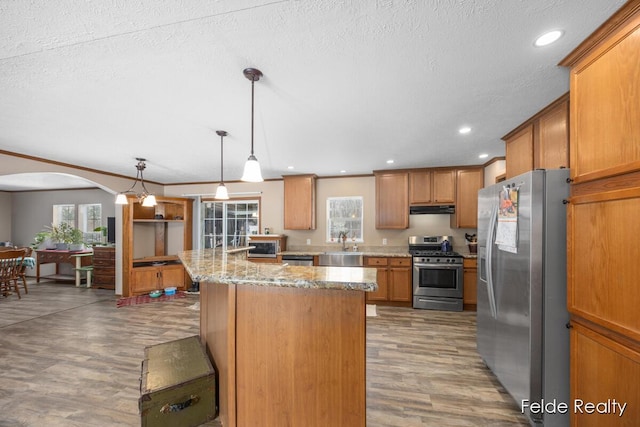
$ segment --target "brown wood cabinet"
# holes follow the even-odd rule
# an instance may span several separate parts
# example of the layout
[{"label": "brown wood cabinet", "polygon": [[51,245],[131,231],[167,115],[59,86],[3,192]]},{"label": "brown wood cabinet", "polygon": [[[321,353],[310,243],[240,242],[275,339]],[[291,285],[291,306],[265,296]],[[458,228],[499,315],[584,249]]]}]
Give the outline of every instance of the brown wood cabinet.
[{"label": "brown wood cabinet", "polygon": [[464,309],[475,311],[477,307],[477,258],[463,258],[463,301]]},{"label": "brown wood cabinet", "polygon": [[305,230],[311,230],[316,228],[316,175],[309,174],[299,175],[283,176],[284,188],[284,229]]},{"label": "brown wood cabinet", "polygon": [[452,169],[429,169],[427,170],[417,170],[409,172],[409,205],[455,204],[455,194],[456,172]]},{"label": "brown wood cabinet", "polygon": [[637,74],[640,61],[640,30],[638,26],[638,0],[627,3],[617,14],[563,61],[561,65],[570,66],[571,112],[571,176],[575,183],[640,170],[640,79]]},{"label": "brown wood cabinet", "polygon": [[456,173],[456,210],[455,214],[450,215],[450,224],[452,228],[477,228],[477,219],[478,191],[483,188],[484,180],[484,173],[483,168],[470,168],[468,169],[459,169]]},{"label": "brown wood cabinet", "polygon": [[533,124],[528,124],[515,133],[504,137],[505,144],[506,170],[506,179],[519,175],[528,171],[533,170]]},{"label": "brown wood cabinet", "polygon": [[200,336],[215,363],[218,385],[219,419],[225,427],[281,426],[323,427],[328,426],[365,427],[366,421],[366,321],[364,292],[355,290],[311,289],[288,287],[237,285],[224,283],[200,283]]},{"label": "brown wood cabinet", "polygon": [[640,306],[640,266],[637,261],[637,236],[640,230],[637,214],[640,210],[640,83],[638,76],[640,60],[640,1],[631,0],[560,63],[570,67],[571,118],[570,122],[571,136],[570,148],[572,184],[568,215],[568,308],[572,324],[570,357],[571,371],[571,401],[607,402],[609,398],[629,405],[624,415],[595,413],[591,414],[571,413],[571,426],[633,426],[640,418],[640,318],[637,311]]},{"label": "brown wood cabinet", "polygon": [[176,287],[180,289],[185,289],[185,281],[184,268],[179,264],[169,264],[161,266],[145,266],[133,268],[131,274],[132,278],[131,282],[135,289],[134,294],[147,293],[156,290],[161,290],[167,287]]},{"label": "brown wood cabinet", "polygon": [[569,166],[569,94],[566,93],[512,131],[504,137],[506,156],[506,178],[508,179],[534,169],[555,169]]},{"label": "brown wood cabinet", "polygon": [[368,302],[384,305],[404,306],[408,307],[412,306],[412,259],[409,257],[365,257],[364,262],[365,267],[377,268],[377,276],[378,290],[375,292],[369,292],[365,295]]},{"label": "brown wood cabinet", "polygon": [[94,288],[115,289],[115,247],[101,246],[94,246],[93,249],[94,252],[93,257],[93,280],[91,286]]},{"label": "brown wood cabinet", "polygon": [[537,134],[534,139],[534,169],[546,169],[569,168],[569,95],[566,94],[548,107],[538,119],[536,128]]},{"label": "brown wood cabinet", "polygon": [[129,199],[129,204],[123,207],[123,296],[144,294],[156,289],[173,286],[183,290],[189,278],[177,255],[181,251],[192,249],[192,221],[193,199],[156,196],[157,205],[153,207],[143,207],[134,196]]},{"label": "brown wood cabinet", "polygon": [[408,172],[374,171],[375,178],[376,198],[376,229],[407,229],[409,225],[408,193]]}]

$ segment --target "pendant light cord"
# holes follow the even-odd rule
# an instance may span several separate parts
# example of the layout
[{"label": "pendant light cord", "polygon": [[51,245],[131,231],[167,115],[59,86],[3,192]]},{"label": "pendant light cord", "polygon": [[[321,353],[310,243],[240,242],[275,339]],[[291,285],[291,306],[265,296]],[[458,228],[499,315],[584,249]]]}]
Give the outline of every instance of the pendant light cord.
[{"label": "pendant light cord", "polygon": [[251,156],[254,156],[254,88],[255,78],[252,78],[251,81]]},{"label": "pendant light cord", "polygon": [[221,135],[221,178],[220,182],[223,183],[224,183],[223,174],[223,166],[224,162],[223,157],[223,140],[224,136],[222,135]]}]

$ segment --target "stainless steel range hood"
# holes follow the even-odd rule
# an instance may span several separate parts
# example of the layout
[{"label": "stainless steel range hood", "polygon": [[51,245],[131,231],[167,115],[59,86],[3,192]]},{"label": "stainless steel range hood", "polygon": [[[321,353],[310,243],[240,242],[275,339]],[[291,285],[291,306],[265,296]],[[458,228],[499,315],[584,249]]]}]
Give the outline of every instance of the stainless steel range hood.
[{"label": "stainless steel range hood", "polygon": [[429,206],[410,206],[410,215],[427,214],[451,214],[455,213],[455,205],[438,205],[436,206],[433,205]]}]

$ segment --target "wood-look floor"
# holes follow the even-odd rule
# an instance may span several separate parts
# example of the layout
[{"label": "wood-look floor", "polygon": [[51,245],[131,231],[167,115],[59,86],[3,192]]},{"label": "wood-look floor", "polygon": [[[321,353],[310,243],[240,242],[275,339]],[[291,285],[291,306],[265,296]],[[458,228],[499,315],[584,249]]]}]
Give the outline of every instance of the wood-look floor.
[{"label": "wood-look floor", "polygon": [[[182,299],[116,308],[116,298],[111,291],[80,288],[67,284],[33,283],[20,300],[14,295],[0,299],[0,427],[39,427],[140,426],[138,407],[140,366],[145,346],[198,334],[199,312],[192,307],[199,299],[194,294]],[[517,406],[482,362],[475,349],[475,314],[444,312],[377,306],[378,317],[367,317],[367,427],[454,426],[528,426]],[[215,420],[204,425],[210,427],[221,425]]]}]

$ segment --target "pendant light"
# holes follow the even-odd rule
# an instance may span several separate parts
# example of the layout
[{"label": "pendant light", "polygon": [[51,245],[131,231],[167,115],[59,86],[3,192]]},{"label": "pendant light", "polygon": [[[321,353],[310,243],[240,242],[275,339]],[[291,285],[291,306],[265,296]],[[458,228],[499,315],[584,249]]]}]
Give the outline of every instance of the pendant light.
[{"label": "pendant light", "polygon": [[259,164],[254,154],[254,83],[260,79],[263,75],[260,70],[252,68],[248,68],[243,71],[245,77],[251,81],[251,152],[244,167],[244,171],[241,180],[248,182],[262,182],[263,180]]},{"label": "pendant light", "polygon": [[228,200],[229,198],[228,192],[223,179],[223,140],[224,136],[227,136],[227,132],[222,130],[216,130],[216,134],[220,136],[221,142],[221,163],[220,182],[218,186],[214,198],[222,200]]},{"label": "pendant light", "polygon": [[[146,167],[145,163],[146,159],[142,158],[135,158],[138,162],[136,166],[137,172],[136,178],[132,186],[127,190],[118,194],[115,203],[123,205],[128,203],[127,194],[135,194],[139,203],[146,207],[151,207],[157,204],[155,196],[149,193],[144,183],[143,171]],[[141,191],[137,193],[134,189],[138,183],[140,181]]]}]

